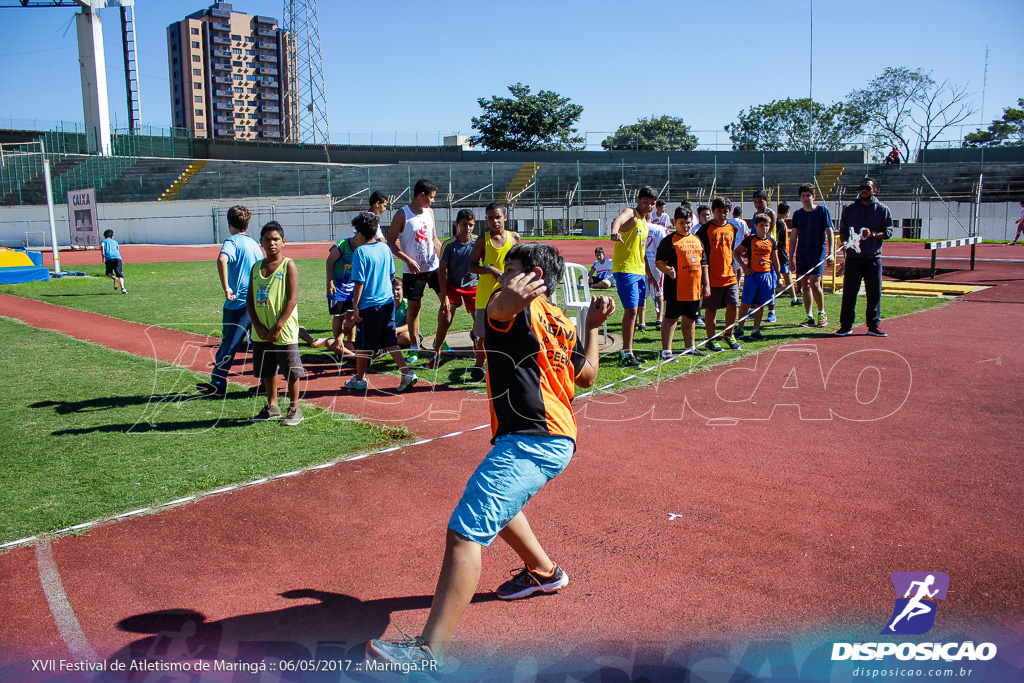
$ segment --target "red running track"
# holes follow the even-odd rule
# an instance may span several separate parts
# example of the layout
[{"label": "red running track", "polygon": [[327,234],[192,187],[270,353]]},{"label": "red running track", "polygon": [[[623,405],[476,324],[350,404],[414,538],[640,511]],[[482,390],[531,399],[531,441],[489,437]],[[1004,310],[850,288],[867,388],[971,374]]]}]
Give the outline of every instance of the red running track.
[{"label": "red running track", "polygon": [[[1024,269],[1011,282],[964,297],[940,309],[887,321],[888,339],[855,336],[792,342],[733,364],[648,387],[579,401],[580,447],[570,467],[529,504],[526,514],[549,552],[573,577],[561,594],[506,604],[490,593],[517,561],[500,542],[485,553],[482,583],[450,650],[453,680],[524,680],[537,670],[618,680],[711,680],[741,669],[757,673],[768,656],[775,681],[815,672],[820,680],[849,680],[855,663],[826,661],[831,642],[874,642],[893,610],[893,571],[943,571],[951,586],[927,640],[997,642],[1000,656],[980,669],[980,680],[1020,680],[1024,595],[1023,464],[1021,460],[1021,405]],[[446,522],[466,479],[488,446],[486,432],[474,431],[112,523],[0,556],[0,680],[52,680],[56,675],[31,671],[31,659],[118,661],[275,661],[337,656],[361,664],[361,645],[370,637],[417,633],[425,620],[441,556]],[[142,341],[137,326],[49,315],[44,305],[2,297],[0,313],[105,343],[139,344],[134,352],[174,361],[187,338],[171,332],[165,345]],[[451,408],[464,393],[425,387],[385,409],[418,416],[409,426],[419,434],[438,435],[484,423],[487,406],[473,401],[438,426],[423,406]],[[383,407],[347,398],[335,407],[378,418]],[[337,387],[338,376],[318,379]]]}]

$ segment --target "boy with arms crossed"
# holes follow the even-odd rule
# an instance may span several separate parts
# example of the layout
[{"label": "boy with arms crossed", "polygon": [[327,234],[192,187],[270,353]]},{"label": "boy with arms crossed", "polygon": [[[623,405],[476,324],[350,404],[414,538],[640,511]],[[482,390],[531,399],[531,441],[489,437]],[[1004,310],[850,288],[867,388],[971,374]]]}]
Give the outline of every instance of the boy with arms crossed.
[{"label": "boy with arms crossed", "polygon": [[253,329],[253,373],[261,379],[266,389],[268,403],[251,421],[263,421],[281,419],[281,411],[278,404],[277,385],[278,370],[287,377],[289,410],[282,424],[292,426],[302,423],[303,415],[298,403],[299,379],[305,375],[298,349],[298,315],[297,311],[298,275],[294,261],[283,256],[283,249],[286,242],[283,228],[277,221],[271,221],[261,229],[260,243],[267,256],[253,265],[246,303]]},{"label": "boy with arms crossed", "polygon": [[399,641],[370,640],[366,654],[394,664],[407,664],[433,670],[442,658],[463,613],[472,600],[480,579],[482,549],[499,536],[524,560],[524,570],[497,589],[499,599],[520,599],[536,592],[553,592],[568,584],[568,575],[551,561],[533,533],[522,509],[528,500],[566,467],[574,452],[577,430],[571,404],[575,386],[590,387],[598,374],[599,328],[615,309],[610,297],[594,297],[588,313],[582,340],[568,317],[548,302],[547,294],[557,288],[565,263],[555,248],[540,242],[515,246],[508,254],[500,288],[486,307],[485,345],[491,354],[488,364],[488,395],[491,401],[492,449],[471,477],[448,525],[445,554],[428,620],[420,637]]},{"label": "boy with arms crossed", "polygon": [[700,299],[710,295],[708,259],[700,240],[691,234],[692,214],[689,208],[681,206],[675,210],[675,232],[667,236],[658,247],[656,265],[665,276],[664,322],[661,330],[663,350],[661,356],[664,361],[672,359],[672,343],[678,319],[683,318],[681,327],[685,347],[681,355],[704,356],[708,355],[695,347],[696,319],[699,313]]}]

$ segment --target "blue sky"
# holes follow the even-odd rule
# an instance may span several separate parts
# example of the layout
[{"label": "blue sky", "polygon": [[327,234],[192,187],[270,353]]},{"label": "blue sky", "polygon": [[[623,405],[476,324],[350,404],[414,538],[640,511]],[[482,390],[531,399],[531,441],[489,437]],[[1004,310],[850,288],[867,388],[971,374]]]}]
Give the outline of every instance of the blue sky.
[{"label": "blue sky", "polygon": [[[578,127],[592,146],[613,129],[646,116],[680,115],[708,148],[729,146],[723,126],[735,120],[739,111],[774,99],[807,97],[809,89],[811,0],[712,3],[653,0],[646,2],[523,0],[516,3],[451,0],[435,3],[406,0],[360,3],[320,0],[319,15],[331,135],[333,142],[379,142],[432,144],[448,133],[472,134],[471,118],[480,112],[476,98],[507,94],[506,85],[519,81],[538,89],[554,90],[585,108]],[[990,58],[983,113],[987,123],[1024,95],[1021,43],[1024,38],[1024,12],[1017,1],[983,0],[967,3],[945,0],[854,3],[814,0],[813,98],[828,104],[863,86],[887,66],[921,67],[937,78],[968,86],[979,122],[987,45]],[[72,9],[0,9],[0,127],[83,120]],[[139,42],[143,122],[161,127],[170,125],[166,26],[209,4],[162,0],[137,0],[136,17]],[[123,127],[127,119],[117,9],[103,11],[111,115]],[[236,10],[282,18],[283,1],[250,0],[232,3]]]}]

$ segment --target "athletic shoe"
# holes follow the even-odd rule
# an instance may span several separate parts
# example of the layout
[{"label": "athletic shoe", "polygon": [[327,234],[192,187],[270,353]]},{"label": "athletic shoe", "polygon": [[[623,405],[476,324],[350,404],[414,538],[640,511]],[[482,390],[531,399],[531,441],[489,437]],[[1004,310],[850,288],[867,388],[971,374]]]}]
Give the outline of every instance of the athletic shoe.
[{"label": "athletic shoe", "polygon": [[801,299],[797,298],[795,299],[791,299],[791,306],[795,306],[802,305],[803,303]]},{"label": "athletic shoe", "polygon": [[880,337],[887,337],[888,335],[883,331],[879,328],[875,327],[873,328],[869,327],[867,334],[871,336]]},{"label": "athletic shoe", "polygon": [[126,288],[122,287],[120,291],[121,291],[122,294],[127,294],[127,292]]},{"label": "athletic shoe", "polygon": [[660,331],[662,327],[662,320],[658,320],[654,322],[652,326],[654,330]]},{"label": "athletic shoe", "polygon": [[263,421],[277,420],[282,418],[280,407],[278,405],[272,406],[268,404],[256,415],[251,417],[250,421],[254,422]]},{"label": "athletic shoe", "polygon": [[647,326],[646,328],[646,324],[641,323],[636,326],[636,330],[642,332],[646,332]]},{"label": "athletic shoe", "polygon": [[691,347],[691,348],[684,350],[680,355],[686,356],[703,357],[710,355],[702,351],[695,347]]},{"label": "athletic shoe", "polygon": [[202,396],[210,398],[224,398],[226,395],[226,387],[220,387],[210,382],[196,383],[196,389]]},{"label": "athletic shoe", "polygon": [[852,328],[841,328],[834,333],[837,336],[848,336],[852,334]]},{"label": "athletic shoe", "polygon": [[820,328],[828,326],[828,318],[826,313],[823,311],[818,313],[818,316],[816,326]]},{"label": "athletic shoe", "polygon": [[360,379],[356,377],[351,377],[344,385],[345,389],[361,391],[366,390],[368,385],[365,379]]},{"label": "athletic shoe", "polygon": [[695,325],[701,327],[705,325],[705,322],[703,316],[698,315],[696,319],[695,320]]},{"label": "athletic shoe", "polygon": [[295,406],[290,408],[285,418],[282,422],[283,425],[290,426],[295,426],[301,423],[304,419],[300,406]]},{"label": "athletic shoe", "polygon": [[373,639],[366,644],[366,657],[401,666],[403,673],[407,667],[409,671],[431,672],[438,671],[440,665],[426,642],[420,637],[395,641],[389,641]]},{"label": "athletic shoe", "polygon": [[741,339],[744,337],[745,333],[743,328],[741,327],[736,327],[735,330],[735,337]]},{"label": "athletic shoe", "polygon": [[540,574],[525,567],[517,572],[512,569],[513,578],[500,585],[496,592],[499,598],[505,600],[511,600],[524,598],[537,592],[552,593],[569,584],[569,577],[561,568],[555,565],[553,572],[547,576]]},{"label": "athletic shoe", "polygon": [[486,374],[484,366],[478,366],[474,365],[467,370],[466,374],[469,382],[484,382]]},{"label": "athletic shoe", "polygon": [[437,370],[442,363],[441,355],[440,352],[435,352],[427,363],[425,368],[432,370]]},{"label": "athletic shoe", "polygon": [[671,350],[662,350],[659,358],[663,361],[669,361],[674,360],[676,356],[672,352]]},{"label": "athletic shoe", "polygon": [[720,347],[713,341],[710,340],[706,342],[705,347],[708,351],[713,352],[720,352],[724,351],[724,348]]},{"label": "athletic shoe", "polygon": [[771,310],[773,311],[769,311],[766,320],[766,322],[773,323],[777,321],[775,311]]},{"label": "athletic shoe", "polygon": [[331,338],[318,338],[313,340],[310,344],[310,348],[321,348],[327,345]]},{"label": "athletic shoe", "polygon": [[398,385],[397,392],[400,393],[405,392],[414,386],[418,380],[418,377],[414,371],[410,371],[404,375],[399,386]]},{"label": "athletic shoe", "polygon": [[754,330],[750,336],[750,340],[755,342],[764,341],[767,337],[760,332],[760,330]]},{"label": "athletic shoe", "polygon": [[409,353],[406,358],[406,362],[409,364],[414,364],[418,363],[420,359],[419,356],[418,349],[411,349]]},{"label": "athletic shoe", "polygon": [[807,315],[804,320],[799,326],[802,327],[815,327],[817,326],[812,315]]},{"label": "athletic shoe", "polygon": [[626,368],[640,368],[640,361],[633,353],[627,353],[622,356],[620,363],[621,367]]},{"label": "athletic shoe", "polygon": [[741,345],[731,337],[724,337],[723,340],[726,344],[731,350],[741,350]]}]

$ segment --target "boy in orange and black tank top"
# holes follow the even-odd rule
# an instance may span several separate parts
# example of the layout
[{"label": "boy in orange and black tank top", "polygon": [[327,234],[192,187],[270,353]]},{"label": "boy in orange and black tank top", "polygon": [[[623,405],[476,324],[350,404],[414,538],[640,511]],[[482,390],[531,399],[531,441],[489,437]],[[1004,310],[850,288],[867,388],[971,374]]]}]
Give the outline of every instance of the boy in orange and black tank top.
[{"label": "boy in orange and black tank top", "polygon": [[715,343],[716,329],[715,317],[718,309],[725,308],[725,329],[722,336],[725,343],[731,350],[741,350],[740,344],[733,339],[732,334],[739,302],[738,281],[734,268],[734,257],[733,250],[736,242],[737,228],[727,221],[732,203],[727,197],[717,197],[712,201],[711,210],[713,218],[698,229],[695,234],[700,239],[709,260],[710,295],[704,298],[703,303],[705,311],[705,328],[708,339],[704,348],[713,352],[719,352],[725,350]]},{"label": "boy in orange and black tank top", "polygon": [[664,290],[665,314],[661,332],[663,348],[661,358],[669,361],[673,356],[671,348],[677,321],[682,318],[681,326],[685,347],[682,355],[707,356],[695,346],[696,320],[699,314],[701,296],[709,296],[708,258],[699,239],[691,234],[692,214],[689,208],[681,206],[675,210],[674,219],[675,232],[671,233],[661,241],[656,254],[656,266],[665,276]]},{"label": "boy in orange and black tank top", "polygon": [[609,296],[592,299],[582,341],[570,319],[547,301],[547,293],[555,291],[564,268],[564,260],[552,246],[537,242],[517,245],[508,252],[500,286],[485,309],[487,317],[484,344],[488,354],[487,375],[494,446],[476,470],[449,521],[445,554],[436,591],[422,636],[402,641],[370,640],[366,655],[397,665],[435,670],[461,617],[475,593],[480,577],[482,548],[499,536],[523,559],[526,568],[497,589],[498,598],[509,600],[526,597],[536,592],[554,592],[568,584],[568,575],[550,560],[533,533],[521,509],[541,487],[565,468],[574,452],[577,429],[570,402],[576,386],[591,387],[598,373],[599,329],[616,308]]},{"label": "boy in orange and black tank top", "polygon": [[760,341],[767,338],[759,331],[765,307],[773,303],[775,286],[780,267],[777,244],[774,238],[770,235],[771,217],[766,214],[756,214],[754,218],[755,234],[748,235],[738,248],[736,253],[739,258],[745,277],[737,331],[737,336],[742,336],[742,324],[752,305],[756,306],[753,329],[750,339],[754,341]]}]

